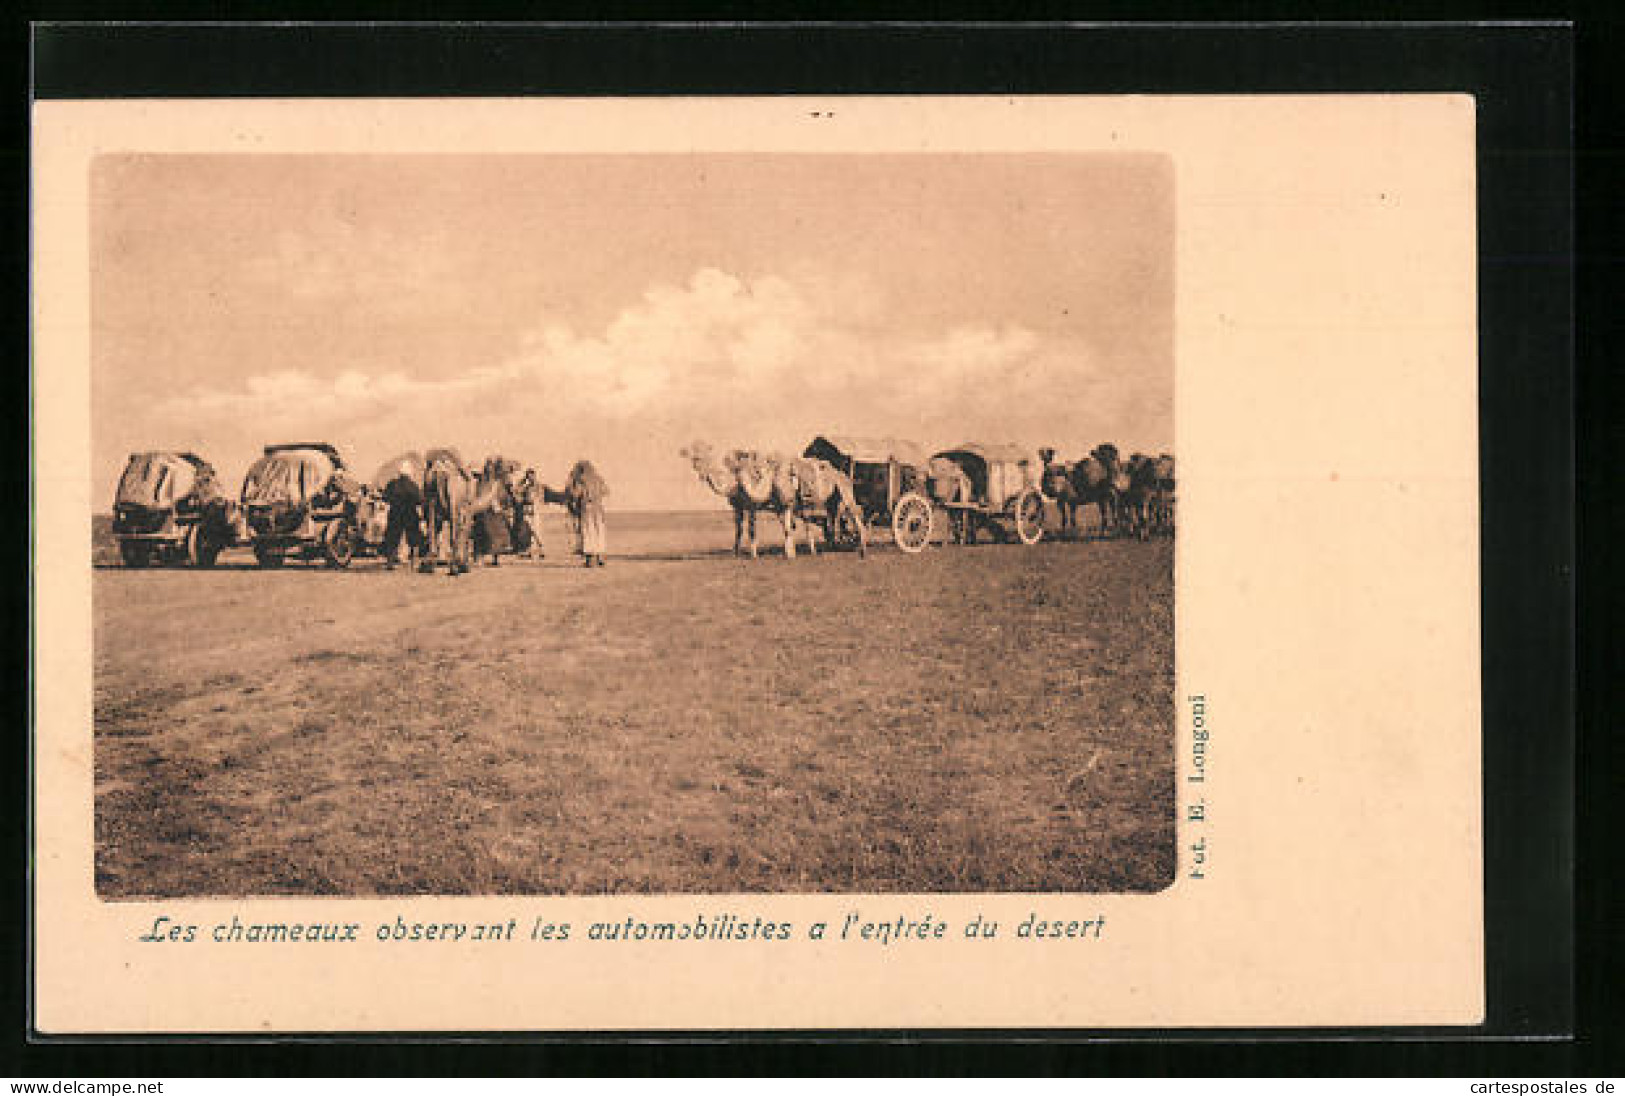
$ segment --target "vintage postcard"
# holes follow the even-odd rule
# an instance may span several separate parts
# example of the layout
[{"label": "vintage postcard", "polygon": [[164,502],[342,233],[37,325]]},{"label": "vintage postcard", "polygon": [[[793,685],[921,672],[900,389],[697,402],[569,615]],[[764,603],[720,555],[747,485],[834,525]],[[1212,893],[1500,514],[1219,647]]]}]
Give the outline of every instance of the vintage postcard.
[{"label": "vintage postcard", "polygon": [[45,1033],[1474,1026],[1484,1015],[1479,689],[1474,104],[1467,96],[47,102],[35,106],[35,1021]]}]

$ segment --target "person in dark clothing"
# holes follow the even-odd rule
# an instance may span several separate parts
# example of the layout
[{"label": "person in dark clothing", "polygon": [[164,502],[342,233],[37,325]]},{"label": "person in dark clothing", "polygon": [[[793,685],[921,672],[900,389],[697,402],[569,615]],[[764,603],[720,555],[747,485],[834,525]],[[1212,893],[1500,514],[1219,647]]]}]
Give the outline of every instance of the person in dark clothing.
[{"label": "person in dark clothing", "polygon": [[385,535],[384,548],[388,569],[397,567],[400,543],[404,536],[410,550],[419,555],[423,553],[424,546],[421,522],[422,492],[417,482],[404,471],[385,486],[383,497],[388,506],[388,518]]},{"label": "person in dark clothing", "polygon": [[514,494],[514,547],[516,552],[524,552],[532,560],[545,558],[538,527],[537,512],[538,496],[542,495],[542,488],[538,483],[534,469],[527,469]]}]

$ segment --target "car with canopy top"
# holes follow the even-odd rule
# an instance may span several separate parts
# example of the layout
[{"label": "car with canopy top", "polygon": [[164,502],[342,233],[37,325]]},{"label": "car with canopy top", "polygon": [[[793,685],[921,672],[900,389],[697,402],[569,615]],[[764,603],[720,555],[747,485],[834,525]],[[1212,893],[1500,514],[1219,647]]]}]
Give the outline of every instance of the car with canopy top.
[{"label": "car with canopy top", "polygon": [[378,545],[368,537],[382,527],[376,512],[381,506],[371,490],[355,479],[335,447],[322,441],[266,445],[262,456],[249,468],[243,483],[241,502],[256,559],[262,567],[278,567],[289,557],[308,560],[323,559],[332,567],[345,568],[360,554],[376,552]]},{"label": "car with canopy top", "polygon": [[159,450],[132,453],[117,485],[111,526],[125,566],[139,569],[155,562],[188,562],[197,567],[213,567],[220,551],[237,543],[239,517],[233,504],[220,493],[215,470],[206,460],[191,452]]}]

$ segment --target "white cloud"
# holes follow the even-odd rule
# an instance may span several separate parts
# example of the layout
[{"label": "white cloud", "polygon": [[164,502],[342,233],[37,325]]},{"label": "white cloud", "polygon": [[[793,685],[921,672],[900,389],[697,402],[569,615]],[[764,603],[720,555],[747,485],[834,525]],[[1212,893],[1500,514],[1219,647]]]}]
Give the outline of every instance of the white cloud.
[{"label": "white cloud", "polygon": [[744,277],[702,268],[683,285],[656,285],[623,309],[597,334],[582,334],[558,319],[545,320],[519,336],[513,357],[440,378],[346,368],[328,376],[297,370],[255,375],[235,389],[196,391],[175,396],[161,409],[167,418],[209,431],[308,436],[372,445],[379,460],[403,447],[446,443],[520,449],[567,445],[603,454],[665,451],[702,435],[723,443],[791,447],[820,432],[896,434],[947,443],[969,439],[1066,444],[1109,436],[1112,417],[1167,393],[1172,380],[1107,369],[1083,342],[1008,324],[961,322],[939,331],[893,331],[884,327],[885,302],[870,292],[858,309],[852,283],[822,284],[814,278]]}]

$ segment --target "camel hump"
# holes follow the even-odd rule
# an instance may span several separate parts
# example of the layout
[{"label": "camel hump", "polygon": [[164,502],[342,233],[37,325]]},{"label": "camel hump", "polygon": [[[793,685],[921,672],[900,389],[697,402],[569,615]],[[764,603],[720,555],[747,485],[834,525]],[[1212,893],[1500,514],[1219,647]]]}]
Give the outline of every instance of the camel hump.
[{"label": "camel hump", "polygon": [[817,459],[802,457],[791,462],[791,467],[796,479],[798,494],[805,500],[812,503],[817,503],[828,497],[835,489],[832,476],[833,468],[826,463]]},{"label": "camel hump", "polygon": [[1075,483],[1091,487],[1098,486],[1104,482],[1106,478],[1105,467],[1096,457],[1086,457],[1076,462],[1073,468],[1073,478]]}]

